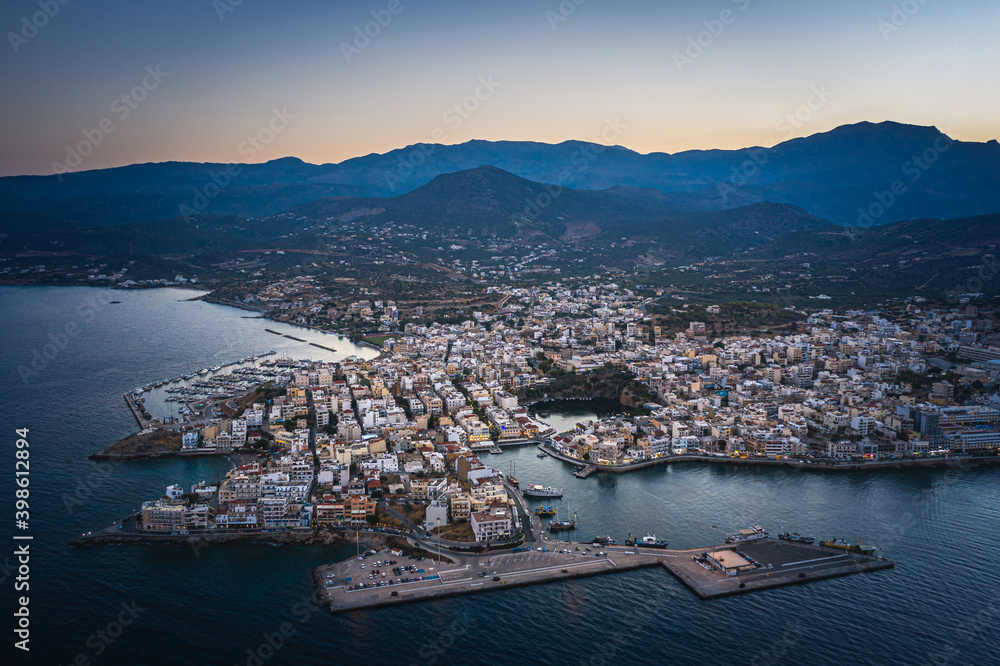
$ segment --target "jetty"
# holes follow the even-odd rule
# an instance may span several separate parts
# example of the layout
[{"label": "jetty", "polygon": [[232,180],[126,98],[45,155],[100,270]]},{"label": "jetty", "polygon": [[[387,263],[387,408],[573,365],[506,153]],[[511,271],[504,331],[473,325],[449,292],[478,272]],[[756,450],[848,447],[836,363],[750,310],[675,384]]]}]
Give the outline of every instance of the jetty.
[{"label": "jetty", "polygon": [[152,424],[153,420],[150,415],[144,408],[133,396],[132,392],[127,392],[123,394],[129,407],[142,430],[149,428]]},{"label": "jetty", "polygon": [[[603,546],[580,541],[553,540],[543,536],[531,547],[471,554],[440,551],[450,561],[441,563],[430,557],[419,560],[382,552],[377,559],[394,559],[396,563],[375,569],[371,560],[350,559],[314,570],[317,595],[334,613],[377,608],[460,595],[492,591],[647,568],[659,568],[668,572],[701,599],[711,599],[890,568],[895,564],[882,558],[814,545],[765,539],[750,543],[679,550],[621,546]],[[404,567],[402,573],[394,573],[394,567]],[[432,544],[422,543],[423,548],[434,549]]]}]

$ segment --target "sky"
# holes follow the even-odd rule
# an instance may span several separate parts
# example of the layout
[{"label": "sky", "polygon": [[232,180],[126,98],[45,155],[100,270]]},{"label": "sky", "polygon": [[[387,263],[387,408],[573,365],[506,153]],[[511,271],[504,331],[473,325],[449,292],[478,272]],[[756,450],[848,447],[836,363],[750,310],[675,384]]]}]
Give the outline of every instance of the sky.
[{"label": "sky", "polygon": [[0,175],[48,174],[160,161],[259,162],[292,155],[313,163],[329,163],[421,142],[459,143],[472,139],[556,142],[573,139],[622,145],[642,153],[769,145],[855,122],[888,120],[936,127],[962,141],[1000,139],[1000,3],[990,0],[846,0],[819,3],[788,0],[705,0],[694,2],[627,0],[507,0],[503,2],[411,0],[332,1],[198,0],[144,1],[4,0],[0,12],[4,43],[0,45]]}]

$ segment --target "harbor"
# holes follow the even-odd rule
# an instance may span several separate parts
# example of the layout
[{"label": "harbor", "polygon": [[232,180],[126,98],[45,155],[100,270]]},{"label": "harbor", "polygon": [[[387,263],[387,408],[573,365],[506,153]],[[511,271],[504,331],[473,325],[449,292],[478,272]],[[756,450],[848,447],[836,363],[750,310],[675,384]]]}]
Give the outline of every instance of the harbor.
[{"label": "harbor", "polygon": [[552,540],[543,535],[534,547],[522,547],[508,551],[462,554],[442,550],[419,559],[384,551],[317,568],[314,573],[318,596],[336,613],[432,600],[458,595],[494,591],[647,568],[661,568],[678,580],[700,599],[712,599],[891,568],[895,565],[883,558],[826,547],[766,538],[751,543],[681,550],[594,544],[589,542]]}]

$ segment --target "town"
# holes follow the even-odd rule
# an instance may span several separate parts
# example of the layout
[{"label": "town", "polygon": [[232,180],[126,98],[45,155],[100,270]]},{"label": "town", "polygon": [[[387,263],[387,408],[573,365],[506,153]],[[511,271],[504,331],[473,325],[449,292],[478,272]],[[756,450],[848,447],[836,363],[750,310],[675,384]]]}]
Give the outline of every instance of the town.
[{"label": "town", "polygon": [[[519,543],[528,528],[511,471],[492,468],[487,455],[508,446],[532,445],[589,473],[677,461],[795,463],[820,469],[957,460],[993,461],[1000,445],[1000,408],[995,391],[1000,374],[1000,352],[993,314],[967,304],[949,308],[929,307],[916,297],[885,311],[789,311],[796,323],[756,332],[720,332],[717,323],[669,319],[647,313],[654,297],[610,282],[584,287],[552,282],[534,287],[490,287],[492,306],[461,313],[467,317],[455,324],[396,324],[399,310],[389,299],[353,301],[344,313],[384,325],[381,355],[369,361],[350,357],[338,363],[287,359],[268,361],[269,381],[243,397],[234,413],[212,419],[196,412],[168,427],[183,431],[183,452],[247,453],[220,483],[168,488],[165,496],[144,503],[136,526],[143,531],[178,535],[207,530],[364,529],[413,536],[437,535],[449,543],[494,546]],[[530,412],[527,403],[597,395],[619,400],[623,414],[584,422],[559,434]],[[675,315],[689,310],[714,318],[737,306],[725,304],[699,308],[677,303]],[[294,294],[278,312],[314,307]]]}]

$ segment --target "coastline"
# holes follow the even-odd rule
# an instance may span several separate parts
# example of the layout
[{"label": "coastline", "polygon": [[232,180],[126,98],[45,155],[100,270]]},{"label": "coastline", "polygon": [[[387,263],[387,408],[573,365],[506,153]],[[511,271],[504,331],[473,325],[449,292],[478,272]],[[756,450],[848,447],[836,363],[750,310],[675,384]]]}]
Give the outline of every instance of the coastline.
[{"label": "coastline", "polygon": [[796,460],[750,459],[696,455],[675,455],[628,465],[608,465],[591,463],[567,456],[558,452],[547,444],[540,444],[538,448],[554,458],[573,465],[578,468],[595,467],[597,472],[608,472],[620,474],[658,466],[679,463],[702,463],[745,466],[783,467],[799,470],[823,472],[839,472],[904,471],[912,469],[947,468],[956,468],[969,469],[1000,465],[1000,456],[968,456],[933,459],[896,460],[890,461],[862,463],[833,463],[807,462]]},{"label": "coastline", "polygon": [[[131,533],[121,532],[113,526],[89,534],[71,539],[67,544],[72,547],[123,544],[158,545],[190,545],[196,547],[202,547],[213,544],[238,543],[281,545],[330,545],[355,542],[348,532],[325,532],[317,531],[312,528],[297,528],[267,532],[230,532],[226,531],[185,534]],[[381,537],[366,535],[365,543],[377,545],[381,543]]]}]

